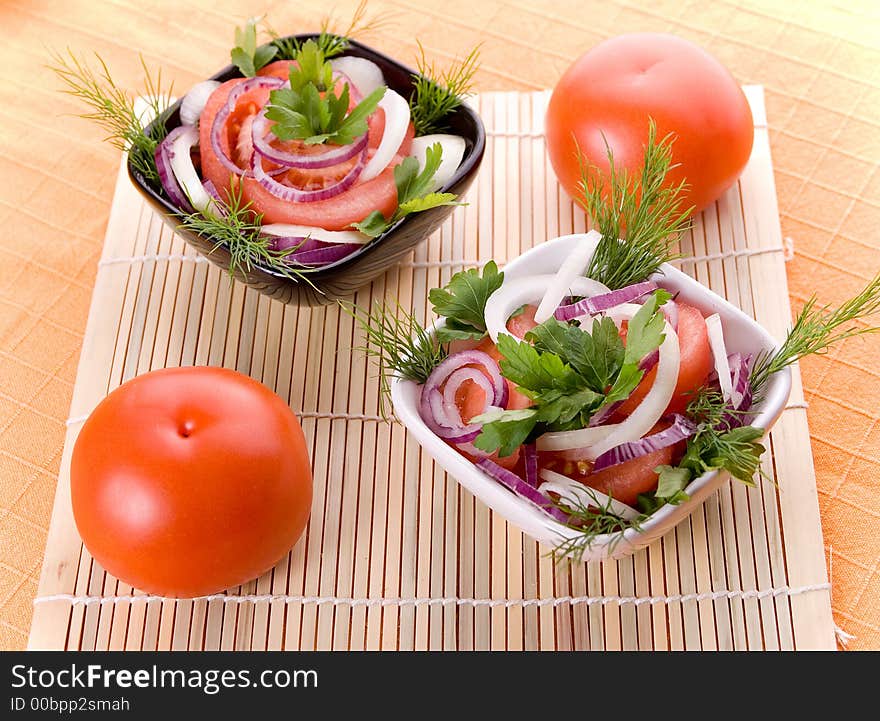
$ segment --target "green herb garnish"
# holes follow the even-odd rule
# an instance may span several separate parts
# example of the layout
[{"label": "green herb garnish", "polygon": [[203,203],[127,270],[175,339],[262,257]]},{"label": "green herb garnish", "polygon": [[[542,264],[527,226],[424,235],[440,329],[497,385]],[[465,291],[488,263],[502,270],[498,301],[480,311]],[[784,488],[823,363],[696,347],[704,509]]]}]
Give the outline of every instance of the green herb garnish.
[{"label": "green herb garnish", "polygon": [[307,145],[331,142],[338,145],[348,145],[368,131],[367,118],[375,110],[386,91],[385,85],[377,88],[363,99],[356,107],[349,111],[349,87],[346,82],[338,97],[332,88],[332,68],[315,41],[310,40],[303,44],[298,57],[298,66],[291,66],[289,74],[290,87],[271,91],[266,113],[268,119],[275,121],[272,131],[281,140],[301,140]]},{"label": "green herb garnish", "polygon": [[469,269],[455,273],[445,287],[432,289],[428,294],[435,314],[446,318],[446,325],[437,330],[437,336],[441,343],[458,339],[463,340],[480,340],[486,335],[485,314],[486,301],[503,283],[504,275],[498,268],[494,261],[490,261],[484,268],[481,275],[478,269]]},{"label": "green herb garnish", "polygon": [[418,74],[413,75],[414,91],[410,100],[411,115],[417,136],[435,133],[447,128],[445,121],[449,114],[461,105],[472,89],[473,79],[479,64],[479,46],[475,48],[463,59],[454,61],[450,68],[441,72],[437,71],[433,63],[427,60],[424,49],[419,42]]},{"label": "green herb garnish", "polygon": [[385,402],[390,396],[389,375],[421,384],[425,383],[433,370],[447,355],[447,348],[430,335],[412,313],[406,312],[398,302],[394,307],[377,301],[369,313],[352,304],[340,302],[341,308],[355,319],[366,334],[366,345],[357,349],[378,362],[383,403],[381,407],[385,416]]},{"label": "green herb garnish", "polygon": [[[315,40],[324,57],[328,59],[342,54],[350,47],[350,39],[356,35],[363,35],[378,29],[386,24],[385,18],[378,18],[366,19],[367,0],[362,0],[356,9],[347,28],[339,32],[335,32],[332,28],[334,21],[330,15],[322,20],[320,33]],[[278,49],[278,59],[295,60],[303,45],[295,38],[283,38],[270,29],[269,31],[273,38],[272,44]]]},{"label": "green herb garnish", "polygon": [[640,175],[634,177],[624,169],[615,166],[613,153],[606,140],[607,155],[611,171],[607,180],[596,167],[583,167],[583,158],[579,155],[582,164],[581,173],[582,204],[592,218],[602,236],[597,246],[586,275],[615,290],[644,280],[657,271],[662,264],[678,257],[675,249],[679,235],[689,227],[691,208],[682,208],[682,194],[686,187],[685,181],[674,187],[662,187],[672,163],[672,134],[657,142],[655,122],[649,122],[649,134]]},{"label": "green herb garnish", "polygon": [[446,205],[454,205],[457,196],[452,193],[430,192],[432,181],[442,160],[442,146],[438,142],[426,149],[426,161],[424,169],[420,171],[418,160],[411,156],[406,158],[393,169],[398,198],[398,208],[389,220],[378,210],[372,212],[362,221],[353,224],[354,228],[373,238],[382,234],[398,221],[411,214]]},{"label": "green herb garnish", "polygon": [[585,485],[584,490],[591,499],[567,496],[554,502],[557,507],[569,516],[569,526],[579,531],[579,535],[560,541],[553,549],[553,555],[558,560],[568,559],[580,560],[585,552],[589,550],[596,537],[600,535],[613,534],[608,546],[611,551],[622,540],[624,532],[630,528],[641,532],[641,523],[648,517],[644,512],[630,521],[621,517],[612,509],[612,500],[600,501],[591,492],[589,487]]},{"label": "green herb garnish", "polygon": [[519,341],[507,334],[499,336],[497,347],[502,356],[499,365],[505,378],[516,384],[519,391],[533,400],[533,406],[522,411],[501,411],[473,419],[484,424],[474,442],[476,447],[488,452],[498,451],[500,456],[510,455],[521,444],[546,432],[563,431],[586,427],[591,417],[600,407],[628,396],[645,374],[638,366],[640,360],[658,348],[663,339],[663,316],[659,308],[671,296],[662,290],[651,295],[629,324],[626,346],[622,341],[616,326],[610,318],[594,318],[591,330],[551,318],[528,332],[525,341]]},{"label": "green herb garnish", "polygon": [[[751,410],[734,411],[716,388],[703,387],[695,394],[688,407],[687,415],[698,424],[698,431],[688,442],[687,451],[678,468],[688,470],[694,478],[709,470],[726,469],[734,477],[750,485],[759,469],[760,458],[765,449],[759,441],[765,431],[752,426],[730,427],[738,416],[751,415]],[[835,309],[830,309],[828,305],[818,308],[816,296],[811,297],[803,307],[779,350],[760,354],[751,368],[750,381],[754,404],[760,402],[762,394],[771,376],[807,355],[824,352],[833,344],[849,337],[877,331],[877,327],[851,327],[853,322],[880,311],[880,275],[878,275],[856,296]]]},{"label": "green herb garnish", "polygon": [[256,43],[256,26],[261,18],[249,18],[243,28],[237,27],[235,31],[235,47],[231,50],[230,55],[232,64],[237,67],[245,77],[254,77],[257,71],[266,65],[276,56],[278,49],[274,44],[265,44],[258,47]]},{"label": "green herb garnish", "polygon": [[191,213],[179,215],[181,227],[196,232],[211,241],[215,248],[224,247],[230,254],[229,273],[232,278],[237,272],[243,275],[252,270],[257,265],[270,268],[286,277],[313,285],[307,275],[290,262],[289,255],[297,249],[275,250],[271,248],[271,237],[262,234],[262,215],[252,212],[249,203],[243,203],[240,184],[237,190],[231,187],[226,203],[215,201],[219,206],[219,212],[212,214]]},{"label": "green herb garnish", "polygon": [[852,323],[880,311],[880,273],[866,285],[861,292],[834,310],[827,305],[818,308],[815,294],[806,302],[780,348],[773,352],[765,352],[757,357],[750,375],[753,396],[760,397],[770,376],[808,355],[826,352],[830,346],[847,338],[880,330],[877,326],[853,327]]},{"label": "green herb garnish", "polygon": [[92,108],[93,112],[79,115],[84,118],[95,121],[108,132],[107,140],[115,147],[128,153],[131,164],[146,180],[154,184],[159,182],[154,154],[157,146],[167,134],[163,113],[170,98],[171,86],[167,91],[162,89],[161,70],[152,78],[141,55],[140,59],[145,76],[143,97],[153,118],[147,135],[134,108],[134,101],[114,82],[104,61],[96,52],[95,56],[100,67],[97,73],[69,50],[68,56],[53,52],[50,68],[67,86],[66,93],[80,99]]}]

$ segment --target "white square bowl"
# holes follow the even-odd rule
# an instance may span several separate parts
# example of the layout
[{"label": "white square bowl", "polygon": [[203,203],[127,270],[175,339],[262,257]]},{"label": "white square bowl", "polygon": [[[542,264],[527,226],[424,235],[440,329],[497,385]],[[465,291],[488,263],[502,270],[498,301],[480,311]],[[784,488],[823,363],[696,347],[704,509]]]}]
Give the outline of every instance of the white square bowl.
[{"label": "white square bowl", "polygon": [[[564,539],[577,536],[578,532],[554,520],[489,476],[433,433],[419,415],[420,386],[412,381],[394,380],[391,385],[391,396],[396,416],[429,454],[455,479],[489,507],[541,543],[553,547]],[[721,319],[728,352],[756,353],[778,347],[773,338],[749,316],[695,280],[668,264],[663,264],[662,273],[653,277],[671,292],[678,292],[681,299],[698,308],[706,315],[718,313]],[[597,535],[582,557],[583,561],[620,557],[637,551],[672,529],[729,478],[729,473],[714,471],[693,479],[686,489],[689,500],[676,506],[665,505],[640,524],[640,530],[628,529],[624,533]],[[584,234],[572,234],[553,239],[527,251],[504,267],[505,279],[537,274],[554,274],[577,243],[596,242]],[[780,416],[790,394],[791,374],[788,368],[771,377],[763,400],[756,408],[752,425],[768,430]]]}]

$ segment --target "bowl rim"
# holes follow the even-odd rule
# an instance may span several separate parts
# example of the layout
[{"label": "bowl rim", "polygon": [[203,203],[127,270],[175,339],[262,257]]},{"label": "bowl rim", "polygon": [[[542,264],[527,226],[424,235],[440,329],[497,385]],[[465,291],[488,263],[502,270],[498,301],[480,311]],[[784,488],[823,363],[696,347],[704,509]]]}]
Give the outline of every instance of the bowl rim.
[{"label": "bowl rim", "polygon": [[[449,472],[460,483],[479,496],[470,485],[478,486],[502,505],[513,505],[529,516],[534,525],[545,531],[545,538],[537,539],[543,542],[552,535],[560,542],[577,537],[579,533],[555,520],[499,483],[433,433],[422,420],[417,408],[407,400],[406,388],[419,387],[414,381],[395,378],[391,381],[391,395],[395,413],[407,429],[414,433],[421,447],[426,447],[421,438],[431,437],[436,439],[438,453],[449,453],[448,459],[457,470]],[[664,505],[641,522],[638,528],[628,528],[623,531],[594,536],[584,556],[603,550],[611,553],[615,545],[638,547],[638,539],[658,532],[672,516],[681,514],[682,508],[695,508],[702,500],[701,496],[709,493],[728,476],[727,472],[714,470],[692,479],[685,490],[691,498],[680,505]],[[779,344],[756,320],[706,286],[668,263],[664,263],[652,279],[659,279],[687,289],[689,297],[703,313],[711,300],[712,312],[719,312],[723,322],[734,320],[744,324],[755,334],[756,350],[778,348]],[[791,369],[787,367],[771,377],[759,410],[750,425],[763,429],[767,433],[781,414],[790,393],[792,381]],[[559,249],[566,244],[589,238],[586,233],[573,233],[554,238],[523,252],[505,265],[505,273],[509,269],[518,277],[535,274],[524,269],[536,255],[557,255],[559,264],[567,254]],[[427,329],[432,336],[446,321],[440,318]],[[470,476],[466,483],[455,475],[459,472]],[[521,525],[499,510],[514,525]],[[483,501],[494,508],[494,504],[481,497]],[[692,293],[701,297],[690,297]]]},{"label": "bowl rim", "polygon": [[[466,137],[466,148],[464,157],[452,177],[438,192],[447,192],[465,180],[477,170],[484,154],[486,141],[486,131],[481,117],[468,102],[464,102],[453,112],[462,113],[470,118],[476,131],[474,138]],[[407,216],[394,223],[385,232],[363,244],[361,248],[334,262],[317,268],[303,268],[298,271],[315,282],[321,282],[325,273],[332,276],[344,270],[346,265],[362,257],[368,250],[380,245],[386,238],[406,225],[408,221],[416,220],[413,216]],[[128,174],[134,185],[165,210],[166,216],[175,217],[181,211],[160,192],[156,191],[133,166],[131,160],[127,158],[126,162]],[[369,59],[379,59],[398,68],[412,78],[425,76],[394,58],[370,46],[353,39],[348,39],[349,49],[354,48]],[[178,123],[168,125],[169,132],[180,125],[179,111],[185,92],[163,111],[160,117],[167,123],[172,118],[177,117]],[[221,81],[240,76],[239,71],[230,63],[204,80]],[[278,280],[298,282],[283,273],[255,262],[251,270],[267,274]],[[320,33],[313,32],[280,36],[279,39],[304,41],[319,37]],[[207,241],[213,243],[212,237],[198,233]],[[158,118],[147,124],[146,133]]]}]

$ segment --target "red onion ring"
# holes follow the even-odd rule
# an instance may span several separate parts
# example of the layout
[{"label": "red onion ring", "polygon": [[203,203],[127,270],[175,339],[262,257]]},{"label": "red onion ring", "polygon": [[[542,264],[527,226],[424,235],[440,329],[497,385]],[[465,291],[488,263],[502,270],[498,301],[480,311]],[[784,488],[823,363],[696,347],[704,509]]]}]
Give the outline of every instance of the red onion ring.
[{"label": "red onion ring", "polygon": [[281,237],[277,236],[270,236],[269,248],[276,251],[282,251],[292,249],[296,249],[297,252],[305,252],[330,247],[331,244],[324,243],[313,238],[286,236]]},{"label": "red onion ring", "polygon": [[366,146],[356,163],[343,178],[329,187],[311,191],[307,191],[280,183],[272,178],[262,167],[262,156],[255,152],[250,162],[254,177],[262,187],[280,199],[291,202],[312,202],[329,199],[345,191],[354,184],[364,169],[366,156]]},{"label": "red onion ring", "polygon": [[594,473],[609,467],[623,463],[673,445],[688,438],[696,432],[697,425],[684,416],[676,414],[672,426],[636,441],[620,444],[595,458]]},{"label": "red onion ring", "polygon": [[184,125],[172,130],[157,146],[154,153],[158,176],[163,189],[173,204],[186,211],[193,212],[193,208],[176,179],[171,168],[172,151],[171,146],[184,130]]},{"label": "red onion ring", "polygon": [[471,423],[463,426],[460,415],[454,405],[450,406],[445,403],[440,387],[458,370],[471,365],[479,366],[484,369],[491,387],[491,394],[487,392],[485,406],[505,407],[508,399],[508,389],[496,361],[483,351],[469,350],[453,354],[438,365],[431,374],[422,388],[420,402],[420,413],[427,426],[438,436],[454,443],[466,443],[472,441],[480,432],[481,424]]},{"label": "red onion ring", "polygon": [[342,259],[346,257],[362,246],[357,244],[334,244],[327,247],[315,248],[310,248],[306,249],[306,244],[303,244],[303,248],[295,251],[285,258],[286,261],[294,264],[314,266],[325,265]]},{"label": "red onion ring", "polygon": [[235,108],[239,98],[244,94],[258,88],[278,89],[288,82],[278,77],[267,76],[251,78],[233,88],[228,95],[226,104],[219,110],[214,119],[211,130],[210,138],[212,150],[226,169],[233,173],[247,177],[253,177],[252,171],[243,169],[233,163],[223,149],[220,139],[223,128],[228,117]]},{"label": "red onion ring", "polygon": [[332,166],[347,161],[366,148],[369,134],[365,133],[349,145],[339,146],[327,146],[332,148],[321,154],[310,155],[291,153],[272,147],[271,142],[278,139],[268,127],[268,122],[264,110],[255,117],[252,127],[253,145],[256,151],[267,160],[282,166],[304,169],[318,169]]},{"label": "red onion ring", "polygon": [[569,520],[568,515],[554,505],[551,499],[540,492],[528,483],[512,472],[500,466],[489,458],[482,458],[475,463],[479,468],[520,497],[528,501],[561,523],[567,524]]},{"label": "red onion ring", "polygon": [[457,410],[456,401],[456,396],[460,388],[466,381],[470,381],[477,385],[484,393],[487,400],[494,397],[494,390],[489,380],[485,374],[478,370],[468,367],[456,369],[447,380],[442,393],[444,407],[447,409],[455,409],[459,424],[463,424],[463,420]]},{"label": "red onion ring", "polygon": [[619,305],[633,302],[644,295],[658,288],[657,284],[652,281],[643,281],[617,290],[587,298],[572,304],[558,307],[553,314],[556,319],[562,321],[568,321],[583,315],[592,315]]}]

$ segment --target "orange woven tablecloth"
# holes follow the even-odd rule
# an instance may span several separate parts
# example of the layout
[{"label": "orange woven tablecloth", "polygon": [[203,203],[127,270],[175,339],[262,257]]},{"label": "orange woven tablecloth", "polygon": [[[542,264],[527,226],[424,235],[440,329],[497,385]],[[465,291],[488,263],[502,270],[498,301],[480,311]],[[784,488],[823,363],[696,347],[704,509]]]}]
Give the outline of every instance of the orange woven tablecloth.
[{"label": "orange woven tablecloth", "polygon": [[[118,152],[101,142],[102,132],[85,121],[63,116],[83,109],[58,92],[58,84],[45,66],[48,48],[100,52],[121,85],[134,93],[140,89],[139,49],[150,67],[159,67],[183,90],[227,61],[233,27],[249,15],[267,13],[273,26],[284,32],[314,30],[328,7],[325,2],[118,0],[6,0],[0,7],[5,40],[0,50],[0,455],[0,650],[25,647],[58,472],[67,414],[93,284],[118,166]],[[880,268],[880,13],[875,2],[795,4],[778,0],[703,3],[570,0],[540,2],[373,0],[368,11],[391,21],[367,39],[388,54],[412,60],[418,38],[439,64],[483,41],[478,89],[531,89],[551,86],[574,58],[600,40],[625,31],[671,31],[701,44],[728,66],[740,82],[764,84],[783,234],[794,242],[795,256],[788,266],[792,303],[798,308],[813,291],[832,304],[852,294]],[[880,336],[850,339],[829,354],[802,363],[825,538],[832,576],[836,624],[853,636],[849,649],[880,649],[880,371]],[[335,2],[337,17],[349,18],[357,0]]]}]

